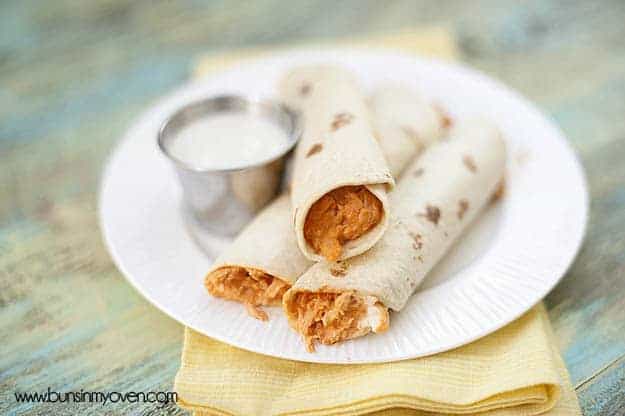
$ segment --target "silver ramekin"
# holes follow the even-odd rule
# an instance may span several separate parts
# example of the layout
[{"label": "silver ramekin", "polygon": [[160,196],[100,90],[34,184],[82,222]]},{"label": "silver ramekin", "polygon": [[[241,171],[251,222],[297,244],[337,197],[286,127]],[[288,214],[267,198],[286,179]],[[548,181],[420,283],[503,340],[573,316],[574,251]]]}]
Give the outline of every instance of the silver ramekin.
[{"label": "silver ramekin", "polygon": [[[184,205],[198,225],[210,232],[225,236],[234,235],[275,195],[280,184],[281,174],[285,155],[290,151],[299,139],[301,131],[296,113],[278,102],[267,100],[252,100],[241,96],[221,95],[193,102],[179,109],[164,121],[158,133],[158,144],[162,152],[172,163],[182,185]],[[264,160],[260,160],[250,165],[229,169],[206,169],[192,165],[172,155],[170,151],[170,145],[182,128],[203,118],[223,114],[235,114],[245,113],[269,120],[284,130],[288,140],[280,153]]]}]

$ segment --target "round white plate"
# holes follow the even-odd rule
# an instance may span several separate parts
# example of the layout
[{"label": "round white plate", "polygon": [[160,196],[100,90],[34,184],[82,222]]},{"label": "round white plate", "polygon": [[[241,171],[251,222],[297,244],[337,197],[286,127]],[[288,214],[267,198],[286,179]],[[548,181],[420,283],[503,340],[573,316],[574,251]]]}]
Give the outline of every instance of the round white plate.
[{"label": "round white plate", "polygon": [[[329,363],[367,363],[399,360],[428,355],[461,346],[488,334],[514,320],[542,299],[562,277],[581,244],[586,224],[588,199],[582,168],[559,129],[519,94],[480,73],[457,65],[392,53],[343,50],[319,51],[305,50],[252,61],[234,69],[183,87],[164,99],[144,114],[128,131],[111,158],[104,173],[100,198],[100,217],[105,240],[116,264],[138,291],[156,306],[178,321],[208,336],[247,350],[293,360]],[[367,89],[388,81],[405,83],[416,88],[446,108],[454,119],[476,114],[490,117],[503,130],[508,147],[506,198],[485,212],[431,274],[403,311],[391,315],[390,331],[331,346],[319,346],[315,353],[307,353],[297,334],[290,330],[280,308],[269,308],[270,321],[266,323],[251,318],[240,304],[209,297],[203,286],[203,279],[212,261],[197,245],[186,227],[180,206],[181,192],[172,168],[158,150],[156,143],[157,128],[172,110],[193,99],[226,92],[271,97],[278,77],[290,66],[312,63],[334,63],[345,66],[358,74]],[[228,241],[203,239],[202,244],[218,252]]]}]

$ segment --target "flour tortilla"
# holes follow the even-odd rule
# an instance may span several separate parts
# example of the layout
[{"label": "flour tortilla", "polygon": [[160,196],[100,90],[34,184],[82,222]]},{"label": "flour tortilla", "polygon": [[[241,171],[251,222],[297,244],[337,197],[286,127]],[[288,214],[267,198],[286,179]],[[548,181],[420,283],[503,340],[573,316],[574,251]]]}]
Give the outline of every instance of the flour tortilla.
[{"label": "flour tortilla", "polygon": [[419,153],[443,135],[445,129],[443,116],[439,110],[422,96],[403,84],[390,84],[377,87],[370,97],[369,102],[374,127],[377,134],[378,142],[394,177],[397,178],[414,158]]},{"label": "flour tortilla", "polygon": [[[369,107],[376,138],[394,178],[398,178],[414,157],[426,147],[436,141],[445,133],[447,120],[439,107],[435,106],[421,94],[405,84],[391,83],[387,83],[376,86],[368,100]],[[325,67],[311,66],[300,68],[296,71],[291,72],[282,82],[281,91],[282,100],[290,107],[301,112],[309,94],[315,87],[319,72],[323,71]]]},{"label": "flour tortilla", "polygon": [[291,206],[289,194],[284,193],[277,198],[261,211],[259,215],[246,227],[242,231],[234,241],[219,257],[206,277],[208,280],[214,272],[224,267],[233,266],[260,271],[291,284],[307,269],[311,266],[312,262],[304,256],[298,248],[295,236],[290,219]]},{"label": "flour tortilla", "polygon": [[314,261],[324,260],[323,256],[317,254],[304,238],[304,224],[311,206],[326,194],[340,187],[364,185],[381,202],[383,213],[381,220],[370,230],[360,237],[344,243],[340,259],[345,259],[362,253],[372,247],[382,236],[387,228],[390,211],[387,192],[394,186],[394,180],[375,135],[366,101],[357,82],[350,73],[335,67],[321,66],[297,68],[288,73],[281,82],[279,87],[281,96],[287,102],[293,102],[292,97],[298,94],[303,96],[298,105],[303,121],[303,134],[295,154],[291,196],[294,226],[298,245],[305,256]]},{"label": "flour tortilla", "polygon": [[[387,231],[382,239],[370,250],[361,255],[339,263],[341,275],[336,278],[335,264],[321,262],[315,264],[304,273],[284,296],[283,301],[286,311],[299,292],[332,292],[353,290],[362,295],[374,296],[385,306],[396,311],[400,311],[426,275],[441,258],[491,198],[503,176],[506,155],[505,146],[496,127],[485,120],[472,120],[454,128],[449,139],[432,145],[409,167],[390,198],[394,211]],[[296,317],[287,313],[289,320],[294,324]]]},{"label": "flour tortilla", "polygon": [[[231,245],[220,255],[207,275],[208,280],[217,270],[229,266],[257,270],[292,284],[314,263],[305,257],[298,247],[291,218],[291,208],[290,197],[286,194],[282,194],[266,207],[261,212],[239,235]],[[407,157],[414,157],[418,150],[439,138],[442,131],[440,119],[438,128],[421,129],[419,125],[413,126],[424,132],[417,140],[393,124],[393,111],[386,111],[407,103],[410,111],[403,113],[406,120],[428,120],[423,113],[431,114],[431,105],[424,100],[420,94],[408,87],[392,89],[392,96],[386,95],[383,101],[377,101],[378,93],[374,94],[370,100],[374,118],[381,127],[376,127],[382,148],[395,150],[384,155],[392,169],[393,177],[398,177],[404,164],[397,162]],[[381,86],[379,91],[386,88]]]}]

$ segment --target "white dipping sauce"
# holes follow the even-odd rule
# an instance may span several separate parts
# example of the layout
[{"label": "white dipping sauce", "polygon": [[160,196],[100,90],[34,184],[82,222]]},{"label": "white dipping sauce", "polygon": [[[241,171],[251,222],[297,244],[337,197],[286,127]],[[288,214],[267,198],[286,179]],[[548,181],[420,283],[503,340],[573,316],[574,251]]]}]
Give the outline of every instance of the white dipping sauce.
[{"label": "white dipping sauce", "polygon": [[169,143],[169,153],[176,158],[196,168],[207,169],[223,169],[245,167],[278,155],[284,150],[288,142],[288,138],[284,130],[274,123],[260,117],[243,113],[226,114],[210,116],[194,122],[182,128]]}]

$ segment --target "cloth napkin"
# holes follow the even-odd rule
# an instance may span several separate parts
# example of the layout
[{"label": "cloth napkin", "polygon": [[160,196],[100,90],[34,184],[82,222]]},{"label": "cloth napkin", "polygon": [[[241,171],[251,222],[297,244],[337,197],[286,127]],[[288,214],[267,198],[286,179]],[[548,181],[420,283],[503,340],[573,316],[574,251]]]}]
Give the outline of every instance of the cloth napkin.
[{"label": "cloth napkin", "polygon": [[[581,415],[579,405],[554,339],[544,306],[539,304],[516,321],[490,335],[460,348],[428,357],[391,363],[363,365],[327,365],[296,362],[256,354],[229,346],[186,328],[180,368],[174,381],[179,405],[200,415],[403,415],[444,414],[531,415],[544,413],[550,415]],[[340,46],[392,49],[451,60],[459,56],[451,32],[443,28],[432,28],[364,39],[339,41]],[[203,57],[196,63],[195,76],[202,76],[268,52],[261,50],[247,50]]]}]

